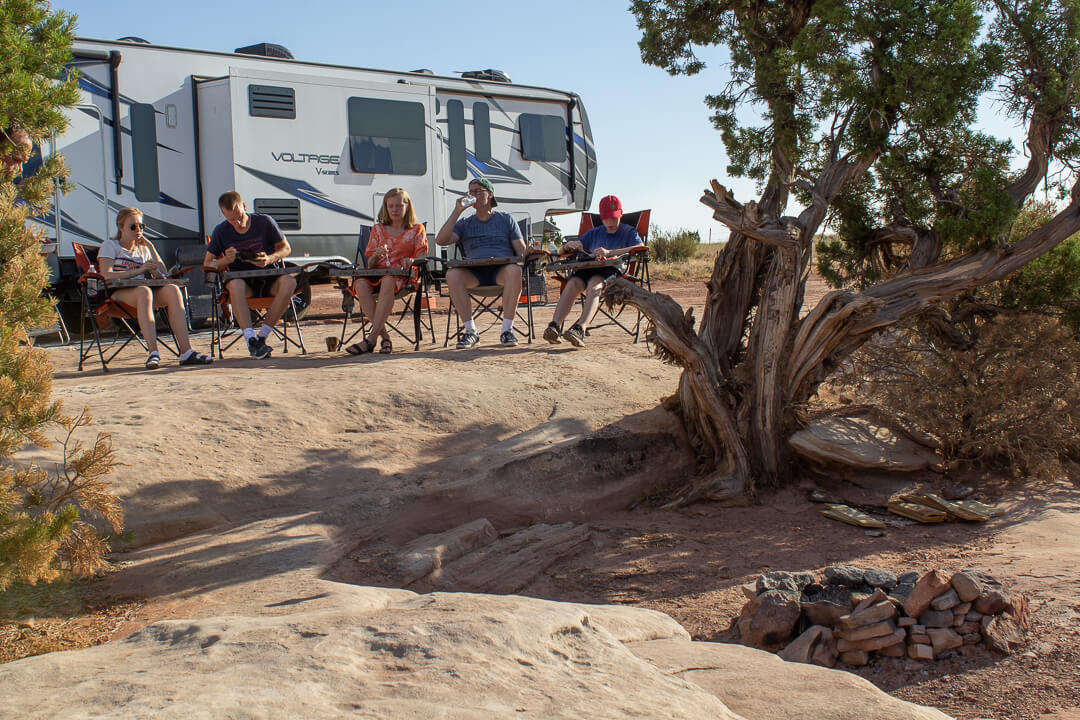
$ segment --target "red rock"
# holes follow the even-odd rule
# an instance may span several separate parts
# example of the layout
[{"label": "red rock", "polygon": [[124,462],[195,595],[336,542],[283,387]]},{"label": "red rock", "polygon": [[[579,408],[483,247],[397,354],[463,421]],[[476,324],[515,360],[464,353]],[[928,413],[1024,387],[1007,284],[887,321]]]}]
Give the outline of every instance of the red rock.
[{"label": "red rock", "polygon": [[913,659],[918,660],[932,660],[934,656],[933,648],[929,645],[923,644],[912,644],[907,647],[908,656]]},{"label": "red rock", "polygon": [[899,643],[903,643],[905,636],[904,630],[899,629],[888,635],[880,636],[852,642],[841,638],[837,640],[837,649],[841,652],[847,652],[853,650],[873,651]]},{"label": "red rock", "polygon": [[793,662],[809,663],[816,645],[822,636],[822,631],[827,629],[822,626],[816,625],[810,627],[777,654],[786,661]]},{"label": "red rock", "polygon": [[934,570],[922,576],[905,600],[903,606],[905,614],[912,617],[917,617],[928,609],[932,600],[942,594],[949,586],[949,580],[938,571]]},{"label": "red rock", "polygon": [[838,653],[836,645],[836,640],[831,630],[825,628],[811,658],[811,662],[816,665],[831,668],[835,666],[838,658]]},{"label": "red rock", "polygon": [[1018,623],[1011,617],[1003,615],[991,619],[982,632],[983,637],[988,647],[1004,654],[1008,654],[1017,647],[1024,643],[1024,634]]},{"label": "red rock", "polygon": [[961,646],[963,641],[959,634],[948,628],[931,628],[926,632],[930,638],[934,651],[935,656],[939,655],[944,651]]},{"label": "red rock", "polygon": [[974,605],[975,610],[986,615],[995,615],[1004,611],[1010,604],[1009,598],[1000,590],[991,588],[987,590],[975,600]]},{"label": "red rock", "polygon": [[960,600],[955,590],[951,588],[948,591],[936,597],[931,601],[930,606],[935,610],[950,610],[960,604]]},{"label": "red rock", "polygon": [[853,666],[862,666],[867,664],[869,660],[869,653],[861,650],[852,650],[850,651],[844,652],[839,655],[839,660],[845,664]]},{"label": "red rock", "polygon": [[897,613],[895,606],[889,600],[883,599],[872,605],[866,606],[838,619],[836,626],[837,630],[843,632],[850,631],[867,626],[876,624],[895,617]]},{"label": "red rock", "polygon": [[953,612],[956,614],[966,614],[971,611],[972,607],[972,603],[968,602],[965,602],[952,608]]},{"label": "red rock", "polygon": [[968,634],[962,634],[962,638],[964,646],[968,646],[977,645],[982,639],[982,634],[978,632],[974,633]]},{"label": "red rock", "polygon": [[904,657],[906,653],[906,648],[903,642],[882,648],[876,651],[880,655],[888,657]]},{"label": "red rock", "polygon": [[952,587],[957,591],[958,596],[962,602],[970,602],[975,600],[984,590],[981,573],[963,571],[953,575],[951,582]]},{"label": "red rock", "polygon": [[878,637],[891,634],[896,630],[895,626],[889,620],[873,624],[851,630],[838,630],[836,635],[840,638],[852,642]]},{"label": "red rock", "polygon": [[853,609],[852,614],[853,615],[864,609],[887,599],[887,594],[880,588],[876,588],[874,593],[860,601]]},{"label": "red rock", "polygon": [[957,633],[962,635],[973,634],[979,634],[982,627],[980,623],[974,622],[965,622],[960,625],[953,628]]},{"label": "red rock", "polygon": [[909,640],[911,644],[919,644],[930,645],[931,643],[929,636],[924,634],[913,634],[909,636]]},{"label": "red rock", "polygon": [[908,627],[913,626],[917,624],[917,620],[914,618],[906,616],[902,616],[897,619],[896,624],[900,627]]}]

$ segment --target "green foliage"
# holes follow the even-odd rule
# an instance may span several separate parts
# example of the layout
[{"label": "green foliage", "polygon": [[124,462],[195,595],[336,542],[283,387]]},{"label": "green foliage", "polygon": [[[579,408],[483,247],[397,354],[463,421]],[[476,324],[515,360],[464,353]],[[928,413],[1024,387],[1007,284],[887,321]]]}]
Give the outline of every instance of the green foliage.
[{"label": "green foliage", "polygon": [[671,230],[662,230],[658,228],[654,228],[649,237],[649,250],[651,258],[662,263],[678,262],[688,260],[694,256],[700,243],[699,233],[682,228]]},{"label": "green foliage", "polygon": [[973,129],[980,99],[993,93],[998,107],[1014,122],[1048,121],[1046,133],[1035,137],[1067,171],[1080,155],[1080,0],[871,0],[857,4],[835,0],[788,0],[747,4],[730,0],[637,0],[630,5],[642,30],[641,59],[675,74],[697,74],[706,68],[696,50],[715,45],[728,49],[730,80],[722,91],[705,99],[728,154],[730,174],[750,178],[784,202],[790,187],[804,205],[810,202],[809,188],[790,185],[798,177],[813,179],[830,163],[864,156],[873,160],[868,171],[832,200],[827,227],[835,236],[817,247],[819,269],[839,285],[864,289],[903,267],[912,235],[884,231],[904,227],[935,236],[945,257],[1002,244],[1018,211],[1010,193],[1012,144]]},{"label": "green foliage", "polygon": [[[61,132],[67,124],[61,109],[77,101],[77,79],[64,68],[70,57],[73,17],[63,12],[50,12],[48,3],[37,0],[0,0],[0,191],[0,591],[14,582],[34,582],[55,577],[59,567],[86,574],[100,569],[107,548],[95,529],[81,518],[81,510],[99,516],[117,531],[123,529],[118,500],[109,490],[104,478],[116,463],[108,436],[99,435],[92,448],[84,449],[72,434],[90,422],[85,413],[76,418],[63,417],[58,403],[51,401],[52,374],[47,355],[28,344],[27,329],[50,323],[53,309],[41,295],[49,276],[40,248],[42,237],[26,223],[28,218],[47,211],[56,185],[67,175],[60,157],[50,158],[31,178],[19,178],[22,164],[28,157],[31,143]],[[59,427],[66,433],[62,459],[55,473],[13,461],[12,453],[26,445],[48,446],[47,429]]]},{"label": "green foliage", "polygon": [[[999,302],[1008,308],[1035,311],[1049,312],[1060,316],[1062,321],[1080,337],[1080,234],[1072,236],[1053,249],[1013,273],[998,286]],[[1014,227],[1013,236],[1022,237],[1052,218],[1052,208],[1046,204],[1033,204],[1025,209]]]}]

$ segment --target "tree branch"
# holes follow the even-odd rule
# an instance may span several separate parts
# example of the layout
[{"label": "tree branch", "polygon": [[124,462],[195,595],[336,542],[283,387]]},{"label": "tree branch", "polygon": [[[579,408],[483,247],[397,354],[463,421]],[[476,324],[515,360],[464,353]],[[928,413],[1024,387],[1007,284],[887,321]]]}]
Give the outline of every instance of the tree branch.
[{"label": "tree branch", "polygon": [[762,217],[757,204],[753,200],[743,205],[734,199],[733,193],[714,179],[711,183],[712,189],[705,190],[700,202],[713,209],[713,218],[724,224],[733,231],[772,247],[797,247],[801,230],[793,223],[791,218],[785,218],[788,222],[781,222]]}]

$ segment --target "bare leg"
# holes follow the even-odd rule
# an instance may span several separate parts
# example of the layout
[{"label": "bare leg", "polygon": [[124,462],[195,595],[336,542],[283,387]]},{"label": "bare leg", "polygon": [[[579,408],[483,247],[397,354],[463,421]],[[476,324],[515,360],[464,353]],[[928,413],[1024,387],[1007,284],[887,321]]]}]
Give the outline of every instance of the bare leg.
[{"label": "bare leg", "polygon": [[581,315],[577,323],[583,330],[587,328],[589,324],[592,320],[599,306],[600,298],[604,282],[604,278],[597,276],[592,276],[589,281],[583,306]]},{"label": "bare leg", "polygon": [[515,318],[516,310],[521,295],[522,281],[522,271],[519,265],[506,265],[500,269],[496,276],[497,283],[503,286],[502,310],[504,320]]},{"label": "bare leg", "polygon": [[111,293],[112,298],[127,305],[134,306],[139,327],[149,352],[157,351],[156,327],[153,312],[153,294],[149,287],[141,286],[116,290]]},{"label": "bare leg", "polygon": [[470,299],[467,289],[479,285],[475,275],[470,271],[459,268],[450,268],[445,275],[451,299],[459,318],[462,323],[472,321],[472,312]]},{"label": "bare leg", "polygon": [[182,297],[179,288],[174,285],[167,285],[157,289],[154,295],[154,308],[166,307],[170,327],[178,349],[181,355],[187,352],[190,348],[186,315]]},{"label": "bare leg", "polygon": [[251,317],[249,307],[247,301],[251,291],[246,282],[240,278],[229,281],[227,288],[234,317],[237,323],[242,330],[247,330],[251,328]]},{"label": "bare leg", "polygon": [[384,276],[380,281],[377,300],[368,283],[361,279],[357,279],[354,286],[357,298],[365,315],[371,324],[369,337],[381,336],[388,339],[389,335],[385,328],[385,324],[393,305],[395,290],[395,278],[391,276]]},{"label": "bare leg", "polygon": [[553,317],[553,322],[561,328],[566,318],[569,314],[578,297],[584,290],[584,282],[578,277],[571,277],[566,283],[560,295]]},{"label": "bare leg", "polygon": [[266,316],[266,323],[271,327],[275,326],[281,318],[289,305],[297,285],[296,279],[290,275],[282,275],[276,279],[272,287],[272,291],[274,300]]}]

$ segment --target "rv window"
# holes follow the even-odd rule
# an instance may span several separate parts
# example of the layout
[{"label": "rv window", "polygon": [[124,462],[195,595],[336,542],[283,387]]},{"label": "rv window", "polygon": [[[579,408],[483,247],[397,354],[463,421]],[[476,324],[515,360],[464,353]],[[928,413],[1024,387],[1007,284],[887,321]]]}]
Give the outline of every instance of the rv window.
[{"label": "rv window", "polygon": [[267,117],[289,119],[296,119],[295,92],[293,88],[250,84],[248,88],[249,102],[249,115],[256,117]]},{"label": "rv window", "polygon": [[467,176],[466,163],[464,105],[461,100],[450,100],[446,102],[447,115],[450,176],[459,181]]},{"label": "rv window", "polygon": [[301,229],[299,200],[293,199],[269,198],[254,198],[254,212],[271,216],[282,230],[297,230]]},{"label": "rv window", "polygon": [[347,102],[351,164],[354,171],[360,173],[372,173],[422,175],[426,174],[425,129],[425,111],[423,103],[352,97]]},{"label": "rv window", "polygon": [[130,121],[132,138],[133,171],[135,195],[139,202],[160,202],[156,130],[156,113],[152,104],[132,104],[130,112]]},{"label": "rv window", "polygon": [[491,158],[491,147],[490,128],[489,109],[487,104],[483,102],[475,102],[472,109],[474,132],[474,155],[479,162],[489,162]]},{"label": "rv window", "polygon": [[523,113],[519,117],[522,156],[527,160],[554,162],[564,162],[567,158],[567,140],[565,119],[559,116],[530,114]]}]

